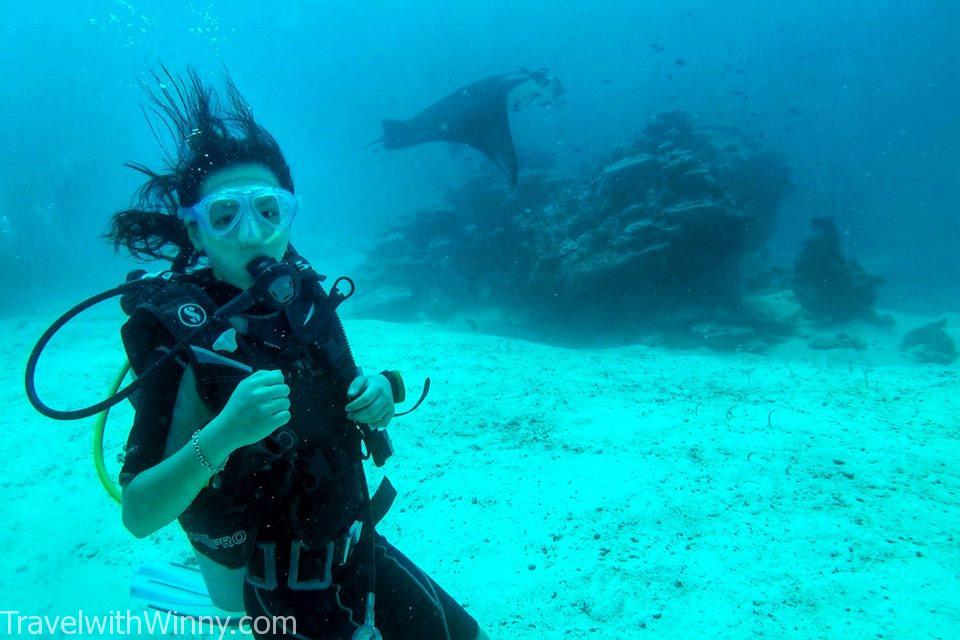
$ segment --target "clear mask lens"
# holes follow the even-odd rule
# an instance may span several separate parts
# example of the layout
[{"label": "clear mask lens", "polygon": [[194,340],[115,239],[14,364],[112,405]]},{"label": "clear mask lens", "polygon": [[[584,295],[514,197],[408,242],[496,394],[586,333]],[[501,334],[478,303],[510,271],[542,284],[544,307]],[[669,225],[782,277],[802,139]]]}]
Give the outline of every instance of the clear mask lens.
[{"label": "clear mask lens", "polygon": [[297,201],[293,194],[281,189],[271,188],[260,188],[244,190],[227,190],[204,199],[195,206],[186,211],[215,235],[224,236],[237,229],[245,218],[249,218],[248,224],[263,225],[266,229],[273,231],[285,228],[290,224],[297,208]]},{"label": "clear mask lens", "polygon": [[210,227],[214,232],[225,233],[234,226],[241,211],[241,206],[239,201],[235,199],[222,199],[211,202],[208,209],[207,218]]}]

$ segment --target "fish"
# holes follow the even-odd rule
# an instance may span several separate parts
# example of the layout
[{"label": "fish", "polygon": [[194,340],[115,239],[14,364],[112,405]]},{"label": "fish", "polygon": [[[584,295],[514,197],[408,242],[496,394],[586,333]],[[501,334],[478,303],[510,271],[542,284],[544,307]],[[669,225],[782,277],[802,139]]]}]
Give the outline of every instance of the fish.
[{"label": "fish", "polygon": [[508,110],[516,111],[532,103],[549,108],[561,104],[563,88],[558,79],[544,69],[533,71],[522,69],[518,72],[491,76],[459,88],[406,120],[382,119],[383,136],[371,144],[381,144],[384,150],[403,149],[430,142],[443,142],[463,144],[478,150],[504,173],[511,186],[516,186],[519,174],[519,162],[510,127]]}]

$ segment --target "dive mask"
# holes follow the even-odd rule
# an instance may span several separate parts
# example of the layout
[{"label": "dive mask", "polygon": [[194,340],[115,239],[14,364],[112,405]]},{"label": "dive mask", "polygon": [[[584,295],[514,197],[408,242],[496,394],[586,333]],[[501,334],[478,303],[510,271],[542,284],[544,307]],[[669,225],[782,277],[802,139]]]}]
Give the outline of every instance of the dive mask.
[{"label": "dive mask", "polygon": [[179,218],[185,221],[193,221],[201,225],[211,234],[217,237],[224,238],[237,235],[242,226],[253,225],[261,225],[269,232],[276,233],[289,227],[301,201],[289,191],[273,187],[251,187],[247,188],[224,188],[202,199],[191,207],[180,207]]}]

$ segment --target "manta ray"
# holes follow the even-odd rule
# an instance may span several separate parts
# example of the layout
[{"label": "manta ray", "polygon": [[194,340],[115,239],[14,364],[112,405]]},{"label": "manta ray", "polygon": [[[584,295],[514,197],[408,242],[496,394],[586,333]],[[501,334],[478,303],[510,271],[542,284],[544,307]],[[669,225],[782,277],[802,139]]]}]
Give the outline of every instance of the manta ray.
[{"label": "manta ray", "polygon": [[516,184],[518,176],[518,159],[510,128],[508,109],[514,111],[531,102],[538,101],[541,105],[552,106],[558,102],[563,90],[558,80],[545,70],[533,71],[523,69],[515,73],[492,76],[462,87],[406,120],[382,120],[383,136],[373,144],[382,143],[383,148],[390,150],[405,148],[429,142],[461,143],[477,149],[503,171],[512,186]]}]

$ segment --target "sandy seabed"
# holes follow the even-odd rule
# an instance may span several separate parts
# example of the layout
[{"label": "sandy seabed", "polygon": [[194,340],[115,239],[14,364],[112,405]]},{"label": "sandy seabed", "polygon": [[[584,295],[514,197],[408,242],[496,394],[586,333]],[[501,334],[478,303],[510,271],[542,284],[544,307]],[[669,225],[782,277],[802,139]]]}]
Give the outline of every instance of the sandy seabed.
[{"label": "sandy seabed", "polygon": [[[674,352],[642,346],[597,350],[569,349],[430,326],[348,319],[346,326],[359,363],[369,371],[399,367],[416,396],[418,377],[431,376],[433,391],[418,412],[396,420],[390,430],[397,453],[385,469],[401,496],[378,529],[466,606],[493,639],[594,638],[960,638],[960,368],[911,364],[896,352],[897,336],[876,332],[866,352],[811,352],[799,343],[782,345],[767,355]],[[100,487],[91,462],[92,420],[60,424],[37,415],[24,398],[22,375],[28,351],[51,318],[1,319],[3,446],[0,610],[49,616],[137,609],[128,589],[135,568],[145,562],[189,561],[193,555],[176,523],[141,541],[124,531],[117,506]],[[69,326],[40,361],[40,395],[58,409],[100,400],[124,358],[118,337],[119,315],[92,312]],[[133,415],[126,403],[111,414],[105,450],[112,474]]]}]

